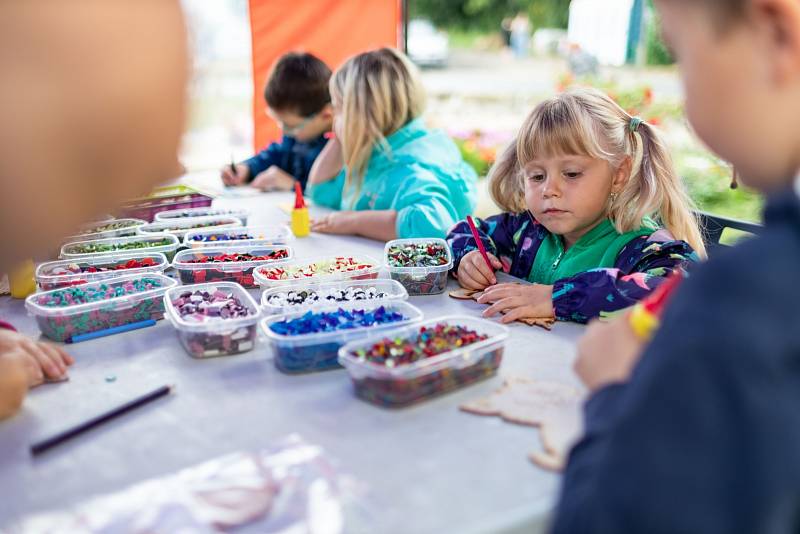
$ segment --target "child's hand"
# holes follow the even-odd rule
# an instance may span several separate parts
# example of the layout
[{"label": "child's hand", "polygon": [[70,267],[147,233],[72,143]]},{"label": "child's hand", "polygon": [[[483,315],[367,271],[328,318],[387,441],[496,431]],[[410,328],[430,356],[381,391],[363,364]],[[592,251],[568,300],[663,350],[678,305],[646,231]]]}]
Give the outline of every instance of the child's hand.
[{"label": "child's hand", "polygon": [[345,235],[354,235],[357,233],[353,223],[354,216],[354,212],[350,211],[335,211],[320,219],[313,220],[311,226],[311,230],[315,232]]},{"label": "child's hand", "polygon": [[226,186],[234,186],[243,185],[249,176],[249,166],[242,164],[234,165],[236,172],[235,175],[230,165],[225,165],[221,170],[221,179]]},{"label": "child's hand", "polygon": [[18,412],[22,404],[28,389],[28,375],[25,368],[25,360],[27,356],[19,351],[0,354],[0,420],[7,418]]},{"label": "child's hand", "polygon": [[278,167],[273,165],[266,170],[257,175],[250,185],[265,192],[274,191],[291,191],[294,189],[295,179],[289,174],[282,170]]},{"label": "child's hand", "polygon": [[23,335],[10,330],[0,330],[0,357],[9,354],[15,354],[22,358],[28,379],[28,386],[32,387],[42,384],[46,379],[53,380],[63,379],[67,374],[67,367],[74,363],[74,359],[60,348],[50,344],[34,341]]},{"label": "child's hand", "polygon": [[[478,290],[482,290],[497,283],[494,271],[489,268],[479,251],[475,250],[468,253],[462,258],[457,271],[457,277],[460,285],[467,289]],[[495,256],[487,252],[487,255],[495,270],[502,269],[502,264]]]},{"label": "child's hand", "polygon": [[634,366],[638,361],[645,346],[644,342],[636,336],[630,326],[627,313],[608,322],[601,322],[596,320],[590,323],[585,333],[578,342],[577,353],[577,358],[574,365],[575,371],[587,387],[592,392],[612,383],[619,383],[627,381]]},{"label": "child's hand", "polygon": [[483,312],[483,317],[490,317],[503,312],[502,323],[510,323],[525,318],[535,318],[554,317],[554,312],[552,301],[552,286],[539,284],[521,284],[505,283],[488,287],[477,301],[479,303],[492,305]]}]

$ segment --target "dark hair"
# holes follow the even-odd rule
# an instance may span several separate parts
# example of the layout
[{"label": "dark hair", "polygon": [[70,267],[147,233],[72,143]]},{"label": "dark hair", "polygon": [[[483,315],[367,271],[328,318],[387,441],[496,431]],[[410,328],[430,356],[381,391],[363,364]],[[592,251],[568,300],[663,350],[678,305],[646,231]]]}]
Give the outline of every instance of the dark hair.
[{"label": "dark hair", "polygon": [[748,0],[702,0],[706,5],[714,11],[719,26],[722,28],[729,26],[731,22],[741,20],[745,13]]},{"label": "dark hair", "polygon": [[278,60],[271,72],[265,88],[264,95],[267,105],[277,111],[289,111],[304,117],[310,116],[318,112],[327,104],[331,102],[329,90],[329,80],[331,76],[331,70],[324,62],[312,54],[291,52],[284,55]]}]

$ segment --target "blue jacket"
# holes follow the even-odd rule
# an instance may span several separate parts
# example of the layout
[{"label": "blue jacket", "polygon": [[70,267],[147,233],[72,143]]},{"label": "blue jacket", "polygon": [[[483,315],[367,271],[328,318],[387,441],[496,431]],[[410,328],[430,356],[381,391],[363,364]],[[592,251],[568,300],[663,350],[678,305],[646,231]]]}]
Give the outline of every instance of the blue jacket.
[{"label": "blue jacket", "polygon": [[447,230],[474,210],[477,200],[476,182],[477,176],[474,170],[464,162],[455,143],[443,132],[426,128],[422,119],[414,119],[386,138],[387,148],[378,146],[373,149],[361,186],[346,187],[344,170],[334,179],[309,188],[309,196],[316,204],[339,210],[397,210],[396,234],[400,238],[412,238],[445,237]]},{"label": "blue jacket", "polygon": [[304,190],[312,165],[327,142],[324,135],[307,142],[298,142],[294,137],[283,136],[280,143],[272,143],[265,149],[243,163],[248,166],[250,172],[249,181],[253,180],[257,175],[274,165],[291,175],[300,182]]},{"label": "blue jacket", "polygon": [[800,531],[800,271],[800,202],[793,191],[786,191],[768,202],[764,233],[731,249],[715,250],[706,264],[697,266],[675,294],[663,317],[662,325],[626,385],[613,385],[597,391],[585,405],[586,435],[571,451],[552,532],[560,533],[691,533],[714,534],[748,533],[792,533]]}]

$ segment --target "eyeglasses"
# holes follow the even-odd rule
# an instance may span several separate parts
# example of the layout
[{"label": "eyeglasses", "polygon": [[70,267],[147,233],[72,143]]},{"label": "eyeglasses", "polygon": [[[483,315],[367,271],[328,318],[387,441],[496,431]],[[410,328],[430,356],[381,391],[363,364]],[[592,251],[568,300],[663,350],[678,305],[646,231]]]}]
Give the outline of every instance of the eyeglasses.
[{"label": "eyeglasses", "polygon": [[283,122],[277,119],[275,119],[278,124],[285,135],[292,137],[296,135],[301,131],[313,120],[317,117],[318,113],[314,113],[306,118],[297,125],[293,127],[289,127]]}]

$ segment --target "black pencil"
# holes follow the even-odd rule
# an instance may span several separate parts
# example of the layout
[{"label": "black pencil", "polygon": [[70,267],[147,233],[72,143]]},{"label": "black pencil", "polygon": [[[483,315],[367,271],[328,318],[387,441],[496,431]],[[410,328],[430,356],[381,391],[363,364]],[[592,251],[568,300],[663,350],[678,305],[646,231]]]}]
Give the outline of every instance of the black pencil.
[{"label": "black pencil", "polygon": [[231,154],[231,159],[230,168],[234,178],[237,176],[237,171],[234,158],[233,159],[233,154]]},{"label": "black pencil", "polygon": [[174,386],[169,385],[165,385],[153,391],[123,404],[109,411],[92,418],[71,428],[65,430],[31,445],[30,450],[33,456],[38,455],[66,441],[102,424],[170,393]]}]

